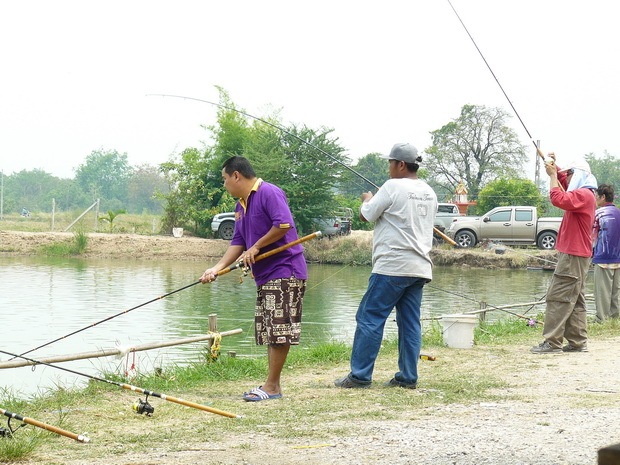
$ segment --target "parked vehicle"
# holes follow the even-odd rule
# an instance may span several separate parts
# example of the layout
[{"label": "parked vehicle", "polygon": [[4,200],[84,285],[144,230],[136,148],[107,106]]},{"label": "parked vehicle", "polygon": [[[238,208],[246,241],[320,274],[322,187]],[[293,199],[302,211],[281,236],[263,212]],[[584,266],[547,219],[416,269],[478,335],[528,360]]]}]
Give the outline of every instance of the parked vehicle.
[{"label": "parked vehicle", "polygon": [[438,203],[434,226],[442,231],[443,231],[449,227],[455,217],[461,216],[458,208],[456,204],[450,203]]},{"label": "parked vehicle", "polygon": [[234,234],[235,212],[226,212],[224,213],[216,214],[213,218],[211,224],[211,228],[215,236],[225,240],[232,240]]},{"label": "parked vehicle", "polygon": [[562,218],[560,217],[538,218],[536,208],[531,206],[507,206],[495,208],[481,216],[461,217],[451,223],[446,232],[449,237],[453,238],[458,245],[463,248],[472,247],[484,240],[488,240],[513,245],[536,245],[542,249],[554,249],[558,232]]},{"label": "parked vehicle", "polygon": [[316,218],[313,222],[314,229],[317,231],[321,231],[323,237],[329,237],[341,235],[349,235],[351,232],[351,225],[353,213],[352,208],[344,208],[335,212],[334,216],[323,218]]}]

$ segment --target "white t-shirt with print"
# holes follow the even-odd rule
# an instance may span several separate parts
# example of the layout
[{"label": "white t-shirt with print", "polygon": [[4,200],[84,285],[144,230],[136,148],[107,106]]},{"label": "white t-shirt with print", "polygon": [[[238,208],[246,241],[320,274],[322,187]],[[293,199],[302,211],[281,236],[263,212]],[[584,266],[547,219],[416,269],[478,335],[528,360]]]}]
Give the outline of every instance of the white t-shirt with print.
[{"label": "white t-shirt with print", "polygon": [[361,204],[360,213],[370,222],[375,222],[373,245],[373,273],[395,276],[408,276],[432,279],[432,263],[429,254],[432,247],[434,222],[437,209],[437,197],[432,188],[423,180],[407,178],[389,179],[370,200]]}]

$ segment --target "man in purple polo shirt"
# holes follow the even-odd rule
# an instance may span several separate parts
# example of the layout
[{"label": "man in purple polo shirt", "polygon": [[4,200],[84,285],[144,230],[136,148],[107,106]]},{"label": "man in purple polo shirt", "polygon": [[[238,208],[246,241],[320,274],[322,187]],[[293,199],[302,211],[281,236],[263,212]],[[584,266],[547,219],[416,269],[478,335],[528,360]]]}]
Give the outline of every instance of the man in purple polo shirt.
[{"label": "man in purple polo shirt", "polygon": [[280,382],[281,372],[291,345],[298,345],[301,329],[302,304],[307,276],[307,269],[302,246],[296,245],[262,260],[256,261],[256,256],[298,239],[295,226],[285,193],[280,188],[257,177],[249,161],[243,157],[233,156],[223,163],[222,174],[225,189],[238,200],[235,211],[235,232],[229,247],[217,264],[205,271],[200,279],[203,284],[215,280],[218,272],[236,262],[242,260],[245,266],[251,267],[257,287],[257,297],[255,311],[255,337],[257,345],[268,345],[268,377],[263,385],[244,393],[243,399],[250,402],[281,398],[282,394]]}]

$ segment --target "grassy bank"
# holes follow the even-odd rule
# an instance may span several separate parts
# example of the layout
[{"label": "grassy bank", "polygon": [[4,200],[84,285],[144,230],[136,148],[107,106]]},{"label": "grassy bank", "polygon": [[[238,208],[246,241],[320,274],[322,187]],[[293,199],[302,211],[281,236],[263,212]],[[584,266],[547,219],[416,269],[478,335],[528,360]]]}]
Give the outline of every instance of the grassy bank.
[{"label": "grassy bank", "polygon": [[[503,247],[499,248],[500,253],[496,253],[497,247],[482,247],[478,246],[471,249],[459,249],[446,244],[435,245],[430,254],[434,264],[438,266],[452,266],[482,268],[524,268],[528,266],[536,266],[547,265],[555,261],[555,251],[545,251],[532,247]],[[329,239],[325,238],[304,243],[308,262],[332,264],[363,265],[372,265],[372,232],[362,231],[354,231],[350,236],[342,236]]]},{"label": "grassy bank", "polygon": [[[85,445],[32,426],[17,429],[12,437],[0,438],[0,462],[62,464],[79,459],[79,463],[106,463],[104,458],[132,454],[150,454],[153,450],[166,451],[192,450],[207,443],[210,450],[242,450],[253,447],[256,432],[279,438],[291,447],[325,443],[336,437],[355,436],[358,425],[367,421],[421,418],[437,414],[437,408],[475,403],[520,400],[512,389],[517,370],[523,378],[549,360],[535,356],[524,361],[528,347],[540,341],[540,327],[528,327],[523,320],[507,319],[491,324],[483,324],[475,330],[475,348],[465,350],[444,348],[439,323],[430,323],[424,332],[423,352],[437,356],[437,361],[419,361],[420,385],[417,391],[383,387],[381,383],[388,380],[396,370],[397,347],[395,341],[385,341],[377,361],[373,389],[363,391],[335,389],[332,380],[347,373],[350,348],[340,343],[293,347],[283,373],[284,399],[256,404],[241,401],[239,394],[261,383],[266,371],[266,358],[232,358],[224,354],[216,361],[199,360],[186,367],[164,367],[160,372],[141,375],[134,379],[126,380],[114,374],[105,375],[110,379],[199,403],[241,416],[235,419],[184,407],[150,396],[149,401],[155,408],[154,416],[137,415],[131,407],[142,396],[103,382],[91,381],[87,388],[78,390],[59,387],[25,400],[10,392],[0,392],[0,407],[79,434],[84,433],[93,441]],[[591,326],[590,333],[592,340],[602,340],[619,335],[620,327],[617,321]],[[576,405],[589,405],[588,393],[574,393],[572,398]]]},{"label": "grassy bank", "polygon": [[[90,211],[75,223],[70,231],[81,231],[85,233],[94,232],[107,232],[126,233],[147,235],[160,234],[160,215],[144,214],[120,214],[115,218],[112,224],[102,219],[107,216],[105,211],[99,211],[99,218],[95,218],[95,211]],[[54,214],[41,212],[33,213],[28,217],[23,217],[17,213],[5,214],[0,222],[0,230],[15,231],[36,232],[64,231],[83,213],[77,210],[72,212],[59,212]]]}]

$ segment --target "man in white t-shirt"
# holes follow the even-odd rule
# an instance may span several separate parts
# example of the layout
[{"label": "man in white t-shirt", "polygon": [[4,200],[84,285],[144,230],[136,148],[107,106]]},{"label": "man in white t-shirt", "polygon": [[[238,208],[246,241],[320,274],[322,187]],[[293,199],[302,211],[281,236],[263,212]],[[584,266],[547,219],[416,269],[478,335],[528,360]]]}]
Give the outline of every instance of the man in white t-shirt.
[{"label": "man in white t-shirt", "polygon": [[359,306],[356,316],[357,323],[351,357],[351,372],[346,376],[335,381],[336,387],[349,388],[365,388],[370,386],[375,362],[383,337],[384,325],[392,310],[396,307],[396,321],[398,326],[399,370],[386,385],[416,389],[418,379],[417,366],[421,345],[421,327],[420,310],[424,285],[432,280],[432,263],[429,254],[432,247],[434,221],[437,208],[437,196],[427,183],[416,176],[422,158],[412,144],[397,143],[388,156],[390,177],[374,196],[370,192],[362,194],[362,205],[360,209],[360,220],[375,222],[372,259],[373,266],[367,290]]}]

